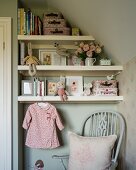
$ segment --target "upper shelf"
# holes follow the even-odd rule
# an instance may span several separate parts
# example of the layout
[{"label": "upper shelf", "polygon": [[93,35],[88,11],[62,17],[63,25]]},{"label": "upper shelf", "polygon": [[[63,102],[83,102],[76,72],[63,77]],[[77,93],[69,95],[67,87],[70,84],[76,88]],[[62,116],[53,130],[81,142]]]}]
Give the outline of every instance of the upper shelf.
[{"label": "upper shelf", "polygon": [[[94,76],[106,76],[112,74],[114,74],[118,72],[123,70],[123,66],[63,66],[47,65],[38,65],[36,66],[37,70],[37,74],[42,75],[43,75],[43,76],[47,74],[48,75],[63,75],[61,74],[66,75],[80,75],[85,76],[83,75],[89,76],[93,75]],[[29,71],[29,66],[25,66],[19,65],[18,68],[19,71],[23,72],[24,75],[27,75],[28,69]]]},{"label": "upper shelf", "polygon": [[[63,71],[67,70],[72,71],[121,71],[123,70],[123,66],[66,66],[50,65],[37,65],[36,68],[37,66],[37,70],[51,70],[55,71],[56,69],[56,71],[60,70]],[[18,68],[18,70],[28,70],[29,68],[30,67],[25,65],[23,66],[24,65],[19,65]]]},{"label": "upper shelf", "polygon": [[38,41],[36,40],[41,41],[56,41],[54,40],[61,41],[91,41],[95,40],[93,36],[79,36],[63,35],[18,35],[18,40],[25,40]]}]

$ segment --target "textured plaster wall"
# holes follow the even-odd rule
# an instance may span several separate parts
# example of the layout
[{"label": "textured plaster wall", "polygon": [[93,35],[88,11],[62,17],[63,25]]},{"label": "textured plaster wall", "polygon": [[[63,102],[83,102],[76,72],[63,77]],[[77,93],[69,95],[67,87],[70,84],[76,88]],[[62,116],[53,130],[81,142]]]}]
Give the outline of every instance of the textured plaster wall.
[{"label": "textured plaster wall", "polygon": [[124,97],[124,102],[121,102],[118,107],[119,111],[124,115],[126,122],[126,144],[126,149],[125,166],[125,170],[136,170],[136,57],[134,57],[134,58],[124,65],[124,70],[121,74],[119,78],[120,80],[120,93],[122,93]]}]

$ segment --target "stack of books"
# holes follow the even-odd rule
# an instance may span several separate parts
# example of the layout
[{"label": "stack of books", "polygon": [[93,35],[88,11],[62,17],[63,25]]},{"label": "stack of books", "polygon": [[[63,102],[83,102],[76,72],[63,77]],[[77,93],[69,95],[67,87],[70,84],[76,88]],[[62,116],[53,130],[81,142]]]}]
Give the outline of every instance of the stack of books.
[{"label": "stack of books", "polygon": [[18,35],[42,35],[42,22],[39,16],[34,15],[30,9],[27,10],[27,11],[23,8],[18,8]]}]

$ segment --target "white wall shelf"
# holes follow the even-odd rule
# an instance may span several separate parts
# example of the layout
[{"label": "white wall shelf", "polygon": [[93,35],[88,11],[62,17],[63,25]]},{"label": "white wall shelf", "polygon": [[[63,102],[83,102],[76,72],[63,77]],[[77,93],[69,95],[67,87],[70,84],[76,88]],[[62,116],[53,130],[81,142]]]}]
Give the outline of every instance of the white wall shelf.
[{"label": "white wall shelf", "polygon": [[91,41],[95,40],[93,36],[79,36],[63,35],[18,35],[18,40],[22,40],[35,41],[35,40],[38,41],[57,41],[55,40],[60,41]]},{"label": "white wall shelf", "polygon": [[[64,103],[76,102],[76,103],[80,102],[78,103],[83,102],[87,102],[85,103],[90,102],[88,103],[93,102],[98,103],[98,102],[102,103],[106,102],[104,103],[109,103],[107,102],[111,103],[123,101],[123,96],[68,96],[68,100]],[[58,103],[56,102],[61,102],[60,97],[58,96],[18,96],[18,101],[21,102],[38,102],[43,101],[54,102]]]},{"label": "white wall shelf", "polygon": [[[44,70],[42,71],[46,70],[45,71],[47,70],[52,71],[50,70],[55,71],[59,70],[64,71],[66,70],[71,71],[121,71],[123,70],[123,66],[61,66],[45,65],[37,65],[36,68],[37,66],[37,70]],[[19,65],[18,68],[18,70],[28,70],[29,68],[29,66],[25,66]]]},{"label": "white wall shelf", "polygon": [[[36,76],[61,76],[59,75],[66,76],[94,76],[92,77],[99,76],[105,76],[115,74],[119,72],[123,71],[123,66],[117,65],[119,66],[102,66],[98,65],[94,66],[70,66],[66,65],[66,66],[45,65],[44,65],[37,65],[36,68],[37,68],[37,72]],[[37,49],[50,47],[50,48],[54,47],[54,43],[57,42],[63,46],[61,47],[65,47],[69,49],[74,49],[76,46],[75,42],[88,41],[94,41],[95,39],[91,36],[85,36],[57,35],[18,35],[18,41],[30,41],[32,44],[32,49]],[[122,101],[123,101],[123,96],[68,96],[68,101],[64,102],[67,103],[73,102],[82,103],[112,103]],[[61,101],[59,96],[18,96],[18,101],[21,102],[38,102],[43,101],[54,102],[56,103]],[[24,76],[29,76],[28,71],[30,66],[26,66],[18,65],[18,71]]]},{"label": "white wall shelf", "polygon": [[[66,75],[73,75],[90,76],[105,76],[117,73],[118,72],[123,70],[123,67],[121,66],[55,66],[51,65],[49,66],[41,65],[37,65],[37,76],[42,75],[40,76],[45,76],[49,75],[49,76]],[[18,71],[20,71],[23,75],[28,76],[28,72],[29,66],[25,66],[19,65],[18,67]]]}]

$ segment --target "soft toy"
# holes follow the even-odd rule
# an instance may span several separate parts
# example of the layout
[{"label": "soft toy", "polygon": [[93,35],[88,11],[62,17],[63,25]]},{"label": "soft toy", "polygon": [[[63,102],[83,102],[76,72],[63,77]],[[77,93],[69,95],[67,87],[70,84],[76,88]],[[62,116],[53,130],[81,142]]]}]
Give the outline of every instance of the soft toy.
[{"label": "soft toy", "polygon": [[57,93],[60,97],[61,101],[66,101],[67,100],[67,96],[70,94],[65,90],[65,83],[63,81],[59,81],[58,83],[57,81],[57,88],[56,95]]},{"label": "soft toy", "polygon": [[24,59],[24,65],[29,65],[29,74],[30,76],[34,76],[36,73],[36,65],[40,64],[40,61],[34,56],[32,56],[32,52],[31,43],[29,43],[28,46],[28,52],[29,56],[26,56]]},{"label": "soft toy", "polygon": [[91,91],[92,85],[92,83],[85,83],[84,86],[84,90],[83,95],[85,96],[89,96],[93,93]]}]

